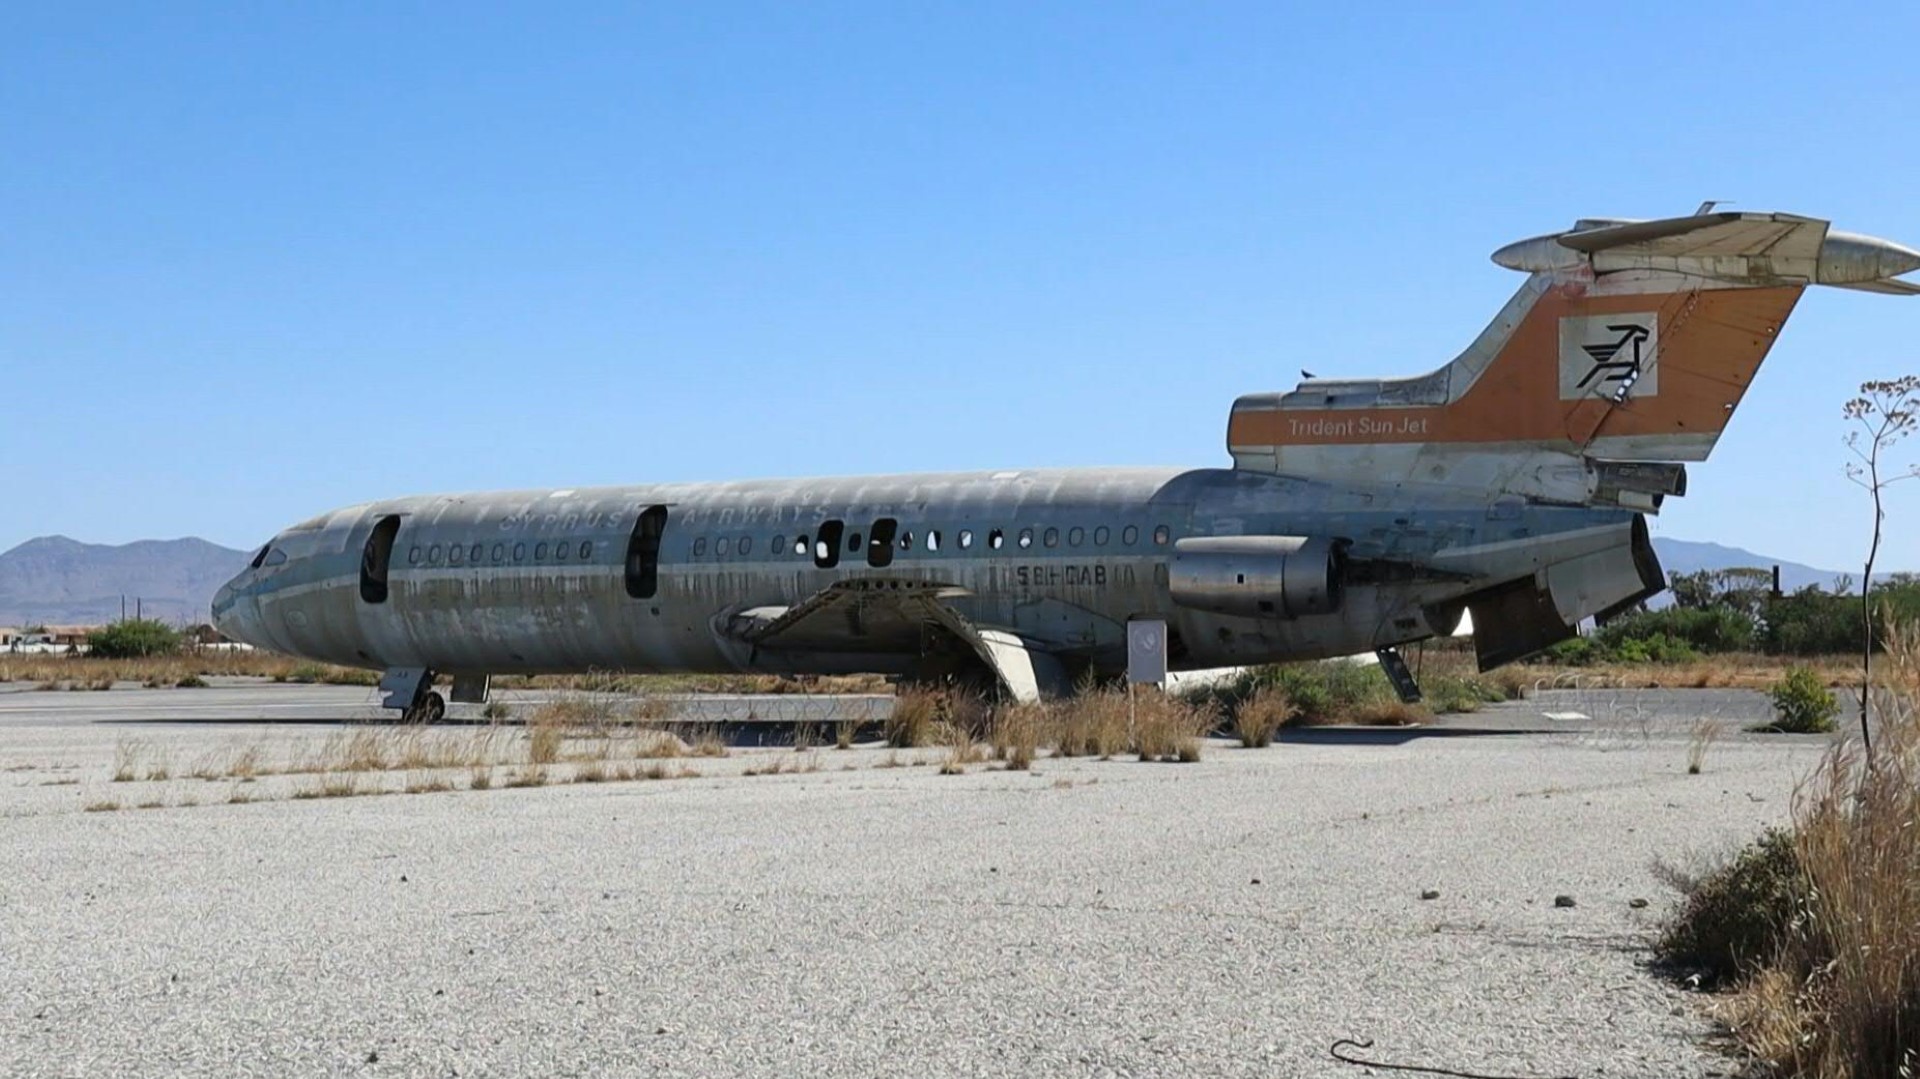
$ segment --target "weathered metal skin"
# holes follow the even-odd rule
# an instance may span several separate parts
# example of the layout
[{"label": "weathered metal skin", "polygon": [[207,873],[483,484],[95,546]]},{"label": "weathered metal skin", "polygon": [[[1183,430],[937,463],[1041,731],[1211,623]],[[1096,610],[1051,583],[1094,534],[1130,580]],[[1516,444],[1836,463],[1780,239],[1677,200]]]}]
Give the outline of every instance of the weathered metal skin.
[{"label": "weathered metal skin", "polygon": [[[1347,539],[1349,561],[1428,565],[1441,551],[1463,552],[1520,538],[1601,527],[1625,540],[1633,515],[1622,511],[1536,506],[1494,512],[1457,492],[1435,491],[1412,520],[1406,491],[1371,490],[1240,471],[1128,468],[748,482],[414,497],[348,507],[276,535],[262,564],[237,576],[216,598],[215,619],[234,637],[283,652],[365,668],[426,667],[443,672],[564,672],[603,668],[664,671],[907,672],[920,657],[913,651],[863,649],[860,639],[803,652],[742,645],[723,630],[739,611],[793,606],[838,582],[866,578],[953,586],[945,602],[974,625],[1006,629],[1100,674],[1124,669],[1124,625],[1132,617],[1164,617],[1175,630],[1175,669],[1347,654],[1419,639],[1436,631],[1427,609],[1457,601],[1488,580],[1530,574],[1539,562],[1528,543],[1478,561],[1472,571],[1351,585],[1333,614],[1245,619],[1182,607],[1169,598],[1167,568],[1177,540],[1188,536],[1313,535]],[[793,545],[832,519],[861,534],[887,516],[913,541],[874,569],[857,549],[826,570]],[[626,553],[638,512],[650,505],[668,506],[655,597],[636,600],[624,587]],[[367,603],[360,594],[361,555],[376,521],[399,514],[385,603]]]}]

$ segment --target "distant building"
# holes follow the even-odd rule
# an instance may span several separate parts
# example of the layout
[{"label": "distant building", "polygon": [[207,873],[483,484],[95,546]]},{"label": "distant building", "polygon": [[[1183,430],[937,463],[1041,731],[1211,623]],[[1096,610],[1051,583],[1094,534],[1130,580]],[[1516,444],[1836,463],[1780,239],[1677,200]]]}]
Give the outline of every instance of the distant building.
[{"label": "distant building", "polygon": [[68,649],[86,646],[89,636],[105,627],[94,625],[49,625],[44,628],[44,635],[49,643],[57,647]]},{"label": "distant building", "polygon": [[21,630],[16,627],[0,627],[0,648],[5,648],[11,646],[13,642],[21,636]]}]

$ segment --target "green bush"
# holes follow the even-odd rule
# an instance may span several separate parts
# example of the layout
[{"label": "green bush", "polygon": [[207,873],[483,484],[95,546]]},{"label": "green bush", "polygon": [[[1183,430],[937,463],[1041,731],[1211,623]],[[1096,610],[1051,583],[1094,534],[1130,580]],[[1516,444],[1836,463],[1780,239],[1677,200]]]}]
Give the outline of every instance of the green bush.
[{"label": "green bush", "polygon": [[1771,687],[1769,693],[1777,715],[1771,729],[1794,733],[1819,733],[1831,731],[1835,728],[1834,718],[1839,710],[1839,705],[1817,674],[1808,667],[1793,667]]},{"label": "green bush", "polygon": [[1681,908],[1664,929],[1655,949],[1659,960],[1671,968],[1700,974],[1702,984],[1711,987],[1734,982],[1757,964],[1769,962],[1779,953],[1782,940],[1809,899],[1807,880],[1789,831],[1777,828],[1767,831],[1758,841],[1741,851],[1731,862],[1690,885]]},{"label": "green bush", "polygon": [[1674,606],[1659,610],[1635,612],[1612,620],[1597,630],[1594,637],[1601,648],[1617,652],[1630,642],[1641,641],[1651,646],[1654,641],[1664,641],[1666,650],[1671,654],[1677,649],[1687,652],[1713,653],[1751,651],[1756,646],[1757,630],[1753,619],[1743,612],[1728,606],[1696,608]]},{"label": "green bush", "polygon": [[181,647],[181,637],[177,632],[159,621],[148,619],[127,619],[112,624],[90,634],[88,638],[88,649],[93,656],[110,659],[127,659],[169,655],[176,653]]},{"label": "green bush", "polygon": [[1509,699],[1505,689],[1483,678],[1442,676],[1427,680],[1423,686],[1426,704],[1436,713],[1476,713],[1483,705]]}]

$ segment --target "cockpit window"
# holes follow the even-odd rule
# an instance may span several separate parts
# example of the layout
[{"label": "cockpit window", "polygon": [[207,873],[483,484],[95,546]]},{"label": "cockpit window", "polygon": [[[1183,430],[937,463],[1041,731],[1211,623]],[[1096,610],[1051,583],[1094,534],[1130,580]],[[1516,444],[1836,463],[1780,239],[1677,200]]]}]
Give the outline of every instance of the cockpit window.
[{"label": "cockpit window", "polygon": [[280,549],[272,549],[266,556],[263,564],[268,567],[272,567],[282,565],[288,560],[288,556],[284,550]]},{"label": "cockpit window", "polygon": [[268,555],[272,549],[270,544],[262,547],[251,561],[249,568],[258,569],[263,565]]}]

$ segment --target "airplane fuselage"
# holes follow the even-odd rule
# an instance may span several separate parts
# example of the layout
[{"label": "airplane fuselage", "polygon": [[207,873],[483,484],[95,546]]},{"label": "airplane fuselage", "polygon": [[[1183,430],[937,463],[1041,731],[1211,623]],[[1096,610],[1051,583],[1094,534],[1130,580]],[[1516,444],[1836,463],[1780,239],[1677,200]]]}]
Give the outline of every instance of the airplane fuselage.
[{"label": "airplane fuselage", "polygon": [[[909,674],[928,651],[893,624],[862,627],[859,608],[824,616],[834,630],[757,640],[755,630],[835,586],[935,590],[966,624],[1010,630],[1080,670],[1108,676],[1125,668],[1125,623],[1138,617],[1168,620],[1175,670],[1355,653],[1448,632],[1460,609],[1448,604],[1486,582],[1485,573],[1421,574],[1390,569],[1428,565],[1436,553],[1558,532],[1623,534],[1636,515],[1624,511],[1448,501],[1236,470],[1117,468],[733,482],[412,497],[345,508],[280,533],[216,601],[216,620],[233,636],[274,650],[349,665],[498,673],[590,670]],[[1339,537],[1348,565],[1383,567],[1373,582],[1357,573],[1335,609],[1321,614],[1224,614],[1175,602],[1168,571],[1181,539],[1226,536]],[[371,541],[384,520],[391,529],[381,590],[366,587]],[[1531,547],[1514,549],[1510,574],[1532,572]]]}]

